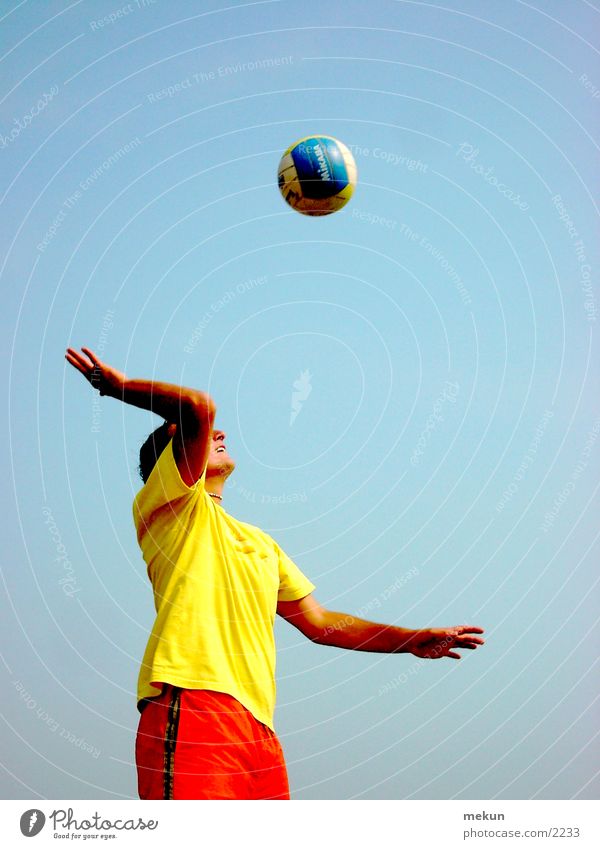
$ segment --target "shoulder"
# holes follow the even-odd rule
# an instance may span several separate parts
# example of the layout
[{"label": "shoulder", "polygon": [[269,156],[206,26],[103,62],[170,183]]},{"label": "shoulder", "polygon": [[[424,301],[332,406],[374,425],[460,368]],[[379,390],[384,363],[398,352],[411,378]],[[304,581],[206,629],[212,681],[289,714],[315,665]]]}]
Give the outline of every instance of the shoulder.
[{"label": "shoulder", "polygon": [[174,458],[173,449],[173,440],[170,440],[159,457],[145,483],[134,498],[134,513],[147,517],[159,507],[163,505],[181,501],[182,503],[192,500],[212,503],[210,498],[206,492],[204,484],[205,473],[191,486],[187,485],[182,478]]}]

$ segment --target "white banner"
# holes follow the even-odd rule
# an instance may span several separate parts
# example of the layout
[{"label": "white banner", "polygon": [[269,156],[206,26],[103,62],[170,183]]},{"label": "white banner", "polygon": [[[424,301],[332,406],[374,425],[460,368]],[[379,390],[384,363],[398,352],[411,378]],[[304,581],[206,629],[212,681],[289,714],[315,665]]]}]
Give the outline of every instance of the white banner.
[{"label": "white banner", "polygon": [[454,847],[538,846],[585,849],[597,849],[600,845],[600,819],[595,801],[362,801],[228,802],[239,807],[227,813],[219,801],[160,801],[156,802],[87,800],[71,801],[12,800],[0,802],[1,836],[3,846],[27,846],[29,838],[35,838],[34,846],[55,845],[70,843],[124,846],[179,845],[183,847],[212,845],[220,849],[259,845],[264,849],[308,849],[317,846],[373,846],[409,849],[450,849]]}]

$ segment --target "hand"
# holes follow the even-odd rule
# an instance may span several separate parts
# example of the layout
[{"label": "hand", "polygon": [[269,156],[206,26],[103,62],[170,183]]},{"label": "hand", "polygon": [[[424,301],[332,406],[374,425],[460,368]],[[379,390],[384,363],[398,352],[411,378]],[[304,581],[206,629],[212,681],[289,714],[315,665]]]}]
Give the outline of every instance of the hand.
[{"label": "hand", "polygon": [[437,659],[445,656],[456,659],[461,659],[461,655],[453,649],[475,649],[479,645],[484,644],[484,640],[474,635],[484,633],[483,629],[476,627],[463,625],[450,628],[427,629],[416,631],[410,643],[410,652],[420,658]]},{"label": "hand", "polygon": [[69,363],[82,373],[94,388],[99,390],[101,396],[106,395],[117,397],[122,397],[123,390],[126,379],[125,375],[99,360],[91,350],[82,347],[85,356],[74,349],[68,347],[65,357]]}]

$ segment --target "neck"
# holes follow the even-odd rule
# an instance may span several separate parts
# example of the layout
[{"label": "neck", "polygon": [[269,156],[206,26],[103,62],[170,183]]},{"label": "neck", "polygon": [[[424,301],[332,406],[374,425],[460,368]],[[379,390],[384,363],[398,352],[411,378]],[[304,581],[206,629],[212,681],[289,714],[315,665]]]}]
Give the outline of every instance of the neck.
[{"label": "neck", "polygon": [[225,483],[225,479],[217,477],[212,477],[205,479],[205,489],[207,492],[213,499],[217,503],[221,503],[223,496],[223,491]]}]

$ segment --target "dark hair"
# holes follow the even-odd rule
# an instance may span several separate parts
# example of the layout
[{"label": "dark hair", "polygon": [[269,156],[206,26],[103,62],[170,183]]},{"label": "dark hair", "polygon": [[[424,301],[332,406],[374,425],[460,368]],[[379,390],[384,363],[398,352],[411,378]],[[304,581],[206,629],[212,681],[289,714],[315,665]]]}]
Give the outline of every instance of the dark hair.
[{"label": "dark hair", "polygon": [[151,433],[141,447],[139,454],[139,473],[144,483],[146,483],[158,459],[168,444],[171,438],[169,431],[170,423],[166,421]]}]

